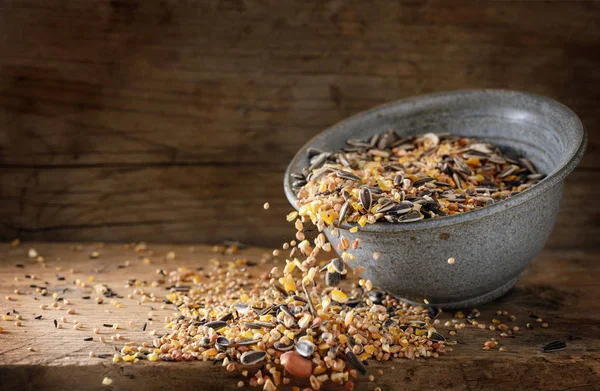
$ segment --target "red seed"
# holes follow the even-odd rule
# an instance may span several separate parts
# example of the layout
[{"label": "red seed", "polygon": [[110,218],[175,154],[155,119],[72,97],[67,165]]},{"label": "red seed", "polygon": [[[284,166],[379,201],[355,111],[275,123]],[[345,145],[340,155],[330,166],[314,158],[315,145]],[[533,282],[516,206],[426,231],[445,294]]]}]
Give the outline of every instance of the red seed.
[{"label": "red seed", "polygon": [[312,363],[295,352],[291,351],[285,353],[281,355],[280,359],[281,363],[286,371],[292,375],[298,377],[309,377],[312,373]]}]

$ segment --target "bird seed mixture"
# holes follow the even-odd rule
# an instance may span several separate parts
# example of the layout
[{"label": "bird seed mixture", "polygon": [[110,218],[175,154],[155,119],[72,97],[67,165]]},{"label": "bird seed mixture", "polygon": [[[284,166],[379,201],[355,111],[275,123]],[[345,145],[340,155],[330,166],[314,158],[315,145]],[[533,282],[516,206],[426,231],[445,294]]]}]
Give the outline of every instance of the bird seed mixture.
[{"label": "bird seed mixture", "polygon": [[401,137],[392,131],[376,135],[367,140],[347,140],[347,148],[335,153],[309,148],[307,152],[309,164],[301,173],[293,173],[293,188],[298,198],[297,203],[301,216],[308,216],[321,229],[336,222],[358,223],[361,227],[380,221],[395,223],[405,223],[457,214],[494,204],[526,190],[545,178],[528,159],[505,156],[498,147],[480,140],[447,134],[429,133],[417,136]]}]

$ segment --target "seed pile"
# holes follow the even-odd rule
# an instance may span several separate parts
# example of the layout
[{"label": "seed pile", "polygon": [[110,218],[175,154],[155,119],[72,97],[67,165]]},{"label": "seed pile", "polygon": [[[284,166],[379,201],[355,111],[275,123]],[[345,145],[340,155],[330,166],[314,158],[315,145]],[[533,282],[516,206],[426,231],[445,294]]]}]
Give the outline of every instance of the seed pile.
[{"label": "seed pile", "polygon": [[301,216],[309,216],[315,224],[321,221],[327,225],[346,222],[357,223],[362,227],[380,221],[395,223],[404,223],[457,214],[494,204],[526,190],[544,178],[527,158],[514,158],[504,155],[498,147],[480,140],[447,134],[428,133],[418,136],[401,137],[392,131],[372,136],[369,140],[350,139],[343,150],[335,153],[309,148],[307,153],[310,164],[299,173],[293,173],[293,188],[298,198],[297,203]]},{"label": "seed pile", "polygon": [[[316,260],[316,253],[332,251],[322,239],[316,238],[313,248],[292,242],[283,246],[296,252],[280,271],[277,266],[267,272],[252,261],[238,254],[239,242],[214,249],[220,254],[199,268],[157,269],[153,278],[127,279],[126,287],[132,290],[123,297],[91,275],[85,280],[73,278],[72,287],[65,287],[63,275],[55,275],[60,289],[32,274],[26,274],[22,289],[5,303],[17,303],[33,294],[43,315],[31,316],[13,309],[0,316],[9,332],[30,326],[29,322],[47,323],[53,332],[63,333],[72,328],[81,334],[81,340],[92,349],[119,345],[119,352],[89,351],[88,356],[97,359],[112,359],[116,363],[199,360],[220,363],[229,371],[239,371],[243,376],[237,385],[260,387],[264,390],[274,390],[282,385],[310,384],[312,390],[318,390],[330,381],[351,390],[358,379],[373,381],[383,372],[368,369],[369,360],[384,361],[399,358],[413,359],[434,358],[451,351],[455,344],[463,344],[459,334],[466,327],[495,331],[497,337],[484,341],[481,349],[486,351],[509,352],[501,338],[513,338],[537,324],[542,328],[549,327],[539,315],[529,314],[533,322],[520,329],[515,323],[517,317],[505,311],[497,311],[490,324],[483,323],[478,309],[468,313],[458,312],[445,323],[439,320],[440,310],[430,305],[412,306],[400,302],[373,287],[370,282],[350,275],[343,261],[337,257],[323,263]],[[130,304],[127,299],[151,307],[147,319],[99,323],[97,318],[89,324],[84,314],[99,305],[125,312]],[[140,265],[152,268],[152,251],[138,244],[135,248]],[[155,329],[157,305],[163,310],[174,307],[175,311],[164,319],[165,329]],[[566,349],[565,341],[554,341],[541,347],[543,354]],[[145,332],[148,325],[151,338],[143,342],[130,340],[126,334],[136,331]],[[91,292],[105,298],[110,304],[92,300]],[[180,256],[171,251],[164,258],[172,261]],[[46,354],[31,346],[27,351],[33,354]],[[80,320],[57,315],[83,315]],[[273,260],[269,255],[258,261],[263,264]],[[44,260],[35,266],[48,267]],[[84,305],[75,310],[74,302]],[[67,275],[77,273],[72,268]],[[158,291],[166,288],[166,295]]]},{"label": "seed pile", "polygon": [[[290,376],[308,378],[313,389],[317,390],[328,381],[345,384],[351,390],[354,378],[367,372],[364,361],[371,359],[382,361],[400,357],[411,359],[422,357],[438,357],[446,351],[446,345],[456,343],[447,341],[435,328],[434,319],[438,312],[424,307],[408,305],[369,287],[365,281],[353,285],[348,282],[341,282],[339,287],[326,287],[318,267],[310,267],[296,260],[290,263],[283,275],[275,268],[257,279],[251,273],[248,260],[238,259],[233,262],[220,262],[214,259],[210,269],[201,271],[179,269],[167,273],[158,271],[159,283],[172,286],[166,300],[175,306],[178,315],[168,319],[167,334],[154,337],[152,346],[126,347],[120,352],[125,356],[136,357],[146,353],[148,361],[221,360],[228,371],[239,370],[249,378],[248,384],[252,386],[260,385],[266,390],[275,390],[278,385],[290,383]],[[346,275],[344,263],[335,259],[324,266],[325,276],[335,273]]]}]

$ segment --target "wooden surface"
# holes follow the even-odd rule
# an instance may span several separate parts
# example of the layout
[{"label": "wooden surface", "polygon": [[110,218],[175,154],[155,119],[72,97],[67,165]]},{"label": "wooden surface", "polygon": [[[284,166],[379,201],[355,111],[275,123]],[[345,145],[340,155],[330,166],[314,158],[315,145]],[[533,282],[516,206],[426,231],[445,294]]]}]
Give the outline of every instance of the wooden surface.
[{"label": "wooden surface", "polygon": [[[164,317],[172,313],[172,309],[160,309],[161,303],[137,304],[136,300],[126,299],[132,288],[122,286],[130,277],[153,282],[156,268],[168,269],[183,265],[195,267],[204,265],[214,254],[206,246],[195,246],[193,253],[188,246],[149,245],[152,264],[145,264],[134,250],[117,244],[104,246],[85,245],[81,251],[73,251],[70,244],[34,244],[13,247],[8,244],[0,244],[0,310],[4,313],[16,310],[23,316],[22,327],[0,320],[4,332],[0,334],[0,390],[97,389],[106,375],[114,380],[112,389],[171,389],[234,390],[240,375],[228,373],[219,365],[200,362],[113,364],[111,359],[90,358],[88,352],[114,354],[113,346],[122,346],[123,342],[84,342],[85,337],[99,337],[90,331],[97,326],[106,339],[117,332],[136,342],[150,341],[149,331],[164,328]],[[517,316],[517,322],[506,322],[521,327],[515,338],[500,338],[498,331],[483,330],[470,326],[458,333],[466,344],[457,346],[442,358],[412,361],[404,359],[380,364],[370,360],[369,371],[377,378],[373,384],[362,376],[356,390],[372,390],[376,385],[385,390],[420,390],[435,389],[458,390],[595,390],[600,382],[600,337],[597,332],[600,319],[600,277],[599,251],[544,251],[530,266],[519,284],[504,297],[482,308],[481,322],[490,324],[496,310],[506,310]],[[97,283],[104,283],[126,298],[118,299],[125,307],[118,308],[107,303],[100,305],[80,297],[90,293],[73,285],[75,279],[85,280],[92,275]],[[51,294],[56,290],[71,302],[78,314],[66,315],[64,310],[40,310],[39,305],[53,303]],[[567,350],[550,354],[540,353],[540,346],[557,339],[567,340]],[[510,350],[506,353],[482,350],[483,341],[495,336]],[[39,284],[49,281],[49,296],[35,299],[31,283]],[[46,260],[46,269],[27,257],[27,250],[33,246]],[[256,260],[265,250],[252,248],[239,254]],[[64,329],[54,329],[53,321],[67,315],[69,322]],[[551,326],[544,330],[530,317],[531,313],[543,318]],[[249,270],[256,276],[273,265],[266,264]],[[166,291],[162,288],[145,288],[161,299]],[[165,254],[173,249],[177,256],[175,261],[165,261]],[[56,281],[56,267],[63,267],[64,281]],[[101,326],[105,323],[120,323],[118,332]],[[81,321],[84,326],[81,330],[72,330],[73,319]],[[94,249],[100,252],[100,258],[90,260],[89,255]],[[535,330],[525,330],[525,322],[534,322]],[[117,268],[127,260],[132,261],[128,268]],[[149,306],[153,307],[152,322],[148,321]],[[452,314],[441,314],[442,325]],[[6,295],[16,296],[16,301],[3,300]],[[146,332],[140,331],[145,321],[149,323]],[[21,289],[22,295],[14,295],[13,289]],[[34,280],[25,278],[26,273],[35,276]],[[447,335],[448,328],[441,326],[442,333]],[[16,268],[15,264],[24,264],[25,268]],[[377,375],[377,369],[383,369],[383,375]],[[135,326],[127,325],[131,319]]]},{"label": "wooden surface", "polygon": [[[460,88],[511,88],[547,95],[565,103],[579,113],[591,137],[588,152],[576,173],[567,182],[564,204],[550,245],[560,247],[594,246],[600,231],[600,207],[596,201],[600,182],[600,95],[597,87],[600,83],[600,2],[526,2],[264,1],[149,1],[25,0],[0,3],[0,228],[0,239],[113,241],[214,242],[229,239],[270,246],[279,245],[285,221],[282,216],[290,209],[283,195],[282,177],[286,164],[301,145],[324,128],[352,114],[384,102],[423,93]],[[254,214],[266,200],[272,202],[270,213]]]}]

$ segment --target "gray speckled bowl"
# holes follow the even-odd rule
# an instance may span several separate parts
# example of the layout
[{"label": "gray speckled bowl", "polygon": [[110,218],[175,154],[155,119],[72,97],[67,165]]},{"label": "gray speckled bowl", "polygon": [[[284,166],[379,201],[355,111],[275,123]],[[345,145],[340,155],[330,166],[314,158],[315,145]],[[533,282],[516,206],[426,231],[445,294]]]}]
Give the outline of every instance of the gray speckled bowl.
[{"label": "gray speckled bowl", "polygon": [[[299,171],[307,164],[306,149],[312,147],[333,151],[341,149],[348,138],[363,138],[392,129],[401,135],[413,135],[426,132],[446,132],[484,139],[531,160],[547,177],[529,190],[497,204],[463,214],[404,224],[379,223],[368,225],[355,234],[348,231],[351,225],[344,224],[339,231],[352,241],[356,236],[361,238],[360,248],[354,252],[356,260],[349,263],[351,267],[365,266],[364,277],[370,279],[374,285],[410,302],[422,303],[425,298],[432,304],[448,309],[475,306],[494,299],[504,294],[517,282],[526,266],[541,249],[551,233],[559,207],[565,177],[573,170],[583,156],[587,142],[585,130],[575,113],[556,101],[536,95],[506,90],[460,90],[416,97],[387,104],[351,117],[322,132],[302,147],[288,166],[284,180],[284,189],[290,203],[297,208],[290,173]],[[338,239],[326,231],[331,244],[337,247]],[[376,250],[382,254],[376,262],[371,256]],[[453,265],[446,263],[449,256],[457,259]]]}]

